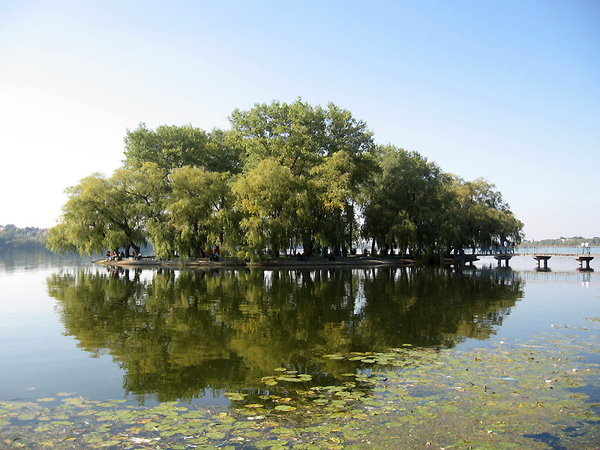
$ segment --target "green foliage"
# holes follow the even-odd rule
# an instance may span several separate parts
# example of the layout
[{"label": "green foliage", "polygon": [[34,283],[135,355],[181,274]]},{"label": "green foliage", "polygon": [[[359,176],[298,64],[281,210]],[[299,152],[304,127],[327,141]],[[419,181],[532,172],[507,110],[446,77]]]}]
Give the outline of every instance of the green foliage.
[{"label": "green foliage", "polygon": [[446,218],[443,202],[444,187],[448,182],[449,177],[441,172],[438,166],[415,152],[411,152],[391,146],[387,146],[380,149],[381,159],[379,173],[371,187],[369,198],[365,203],[365,220],[364,233],[373,237],[385,250],[396,247],[403,251],[410,247],[414,252],[421,253],[433,246],[440,239],[443,223]]},{"label": "green foliage", "polygon": [[190,125],[180,127],[163,125],[154,130],[149,129],[142,122],[137,129],[133,131],[127,130],[125,138],[125,163],[132,167],[140,166],[146,162],[152,162],[158,164],[161,168],[169,169],[198,162],[200,153],[206,145],[207,140],[206,133],[202,130],[194,128]]},{"label": "green foliage", "polygon": [[228,171],[235,173],[241,169],[240,159],[241,151],[235,144],[231,132],[215,129],[209,134],[202,130],[189,125],[179,126],[173,126],[161,125],[154,130],[148,129],[143,122],[138,128],[132,131],[128,130],[125,137],[125,166],[132,168],[137,168],[148,162],[156,163],[159,167],[168,170],[185,166],[197,166],[209,171],[224,172]]},{"label": "green foliage", "polygon": [[[238,207],[244,214],[245,244],[251,254],[260,253],[266,245],[274,254],[300,244],[310,253],[318,246],[341,249],[352,245],[356,221],[354,205],[360,196],[362,186],[369,177],[375,161],[372,135],[364,122],[358,121],[347,111],[330,104],[327,109],[312,106],[299,99],[292,104],[276,103],[257,105],[249,111],[234,110],[231,117],[232,127],[247,155],[246,168],[237,183]],[[256,170],[274,171],[277,165],[287,170],[284,181],[278,187],[276,178],[271,177],[269,194],[258,194],[259,184],[252,190],[253,178],[264,175]],[[276,198],[275,191],[280,191],[279,196],[287,196],[286,200],[266,213],[258,203],[271,202]],[[262,164],[269,160],[268,169]]]},{"label": "green foliage", "polygon": [[517,244],[521,241],[523,224],[515,218],[494,185],[482,179],[468,182],[442,172],[438,166],[415,152],[411,152],[391,146],[381,148],[380,171],[368,191],[369,195],[364,205],[365,222],[363,232],[368,237],[372,237],[386,253],[390,249],[398,248],[402,253],[407,249],[417,254],[426,254],[433,251],[443,253],[461,249],[465,247],[500,245],[505,239]]},{"label": "green foliage", "polygon": [[200,256],[203,249],[210,247],[211,243],[217,243],[223,240],[222,234],[223,226],[221,212],[228,203],[231,196],[227,181],[229,173],[207,172],[199,168],[185,166],[170,172],[169,183],[171,191],[165,206],[166,224],[172,228],[172,232],[175,239],[175,246],[179,251],[180,255],[185,257]]},{"label": "green foliage", "polygon": [[239,177],[233,187],[240,209],[246,214],[240,224],[245,234],[245,241],[251,254],[259,254],[266,245],[270,246],[275,256],[278,256],[280,248],[285,248],[290,241],[291,237],[292,224],[295,218],[295,202],[298,190],[298,184],[294,178],[291,169],[282,165],[273,158],[267,158],[259,163],[256,167],[243,176]]},{"label": "green foliage", "polygon": [[462,245],[469,244],[473,246],[497,246],[506,241],[516,244],[520,244],[523,224],[515,218],[494,185],[482,179],[478,179],[472,182],[464,182],[455,178],[454,183],[456,206],[454,210],[454,222],[458,225],[455,229],[455,242]]},{"label": "green foliage", "polygon": [[265,104],[259,105],[248,111],[234,110],[230,118],[232,128],[247,156],[246,165],[250,168],[257,166],[261,161],[271,158],[277,161],[283,166],[288,167],[294,176],[306,175],[310,169],[326,151],[322,144],[324,139],[324,111],[320,108],[315,108],[299,100],[290,105],[284,103],[274,102],[269,105]]},{"label": "green foliage", "polygon": [[69,198],[63,209],[60,223],[49,231],[48,246],[51,250],[61,252],[71,251],[75,248],[83,255],[90,255],[96,252],[102,252],[106,249],[116,250],[122,247],[128,252],[130,247],[139,252],[140,245],[146,242],[143,231],[144,219],[147,205],[139,201],[134,190],[135,180],[122,170],[119,170],[109,179],[99,174],[94,174],[81,180],[79,184],[66,190]]},{"label": "green foliage", "polygon": [[94,173],[66,191],[69,195],[60,223],[50,231],[48,246],[54,250],[65,251],[75,248],[85,254],[106,249],[137,249],[149,240],[159,257],[197,257],[214,245],[229,254],[254,259],[260,258],[267,252],[273,255],[302,246],[308,254],[331,252],[346,255],[360,237],[373,242],[373,249],[385,254],[396,250],[425,256],[459,250],[467,246],[485,246],[505,241],[520,243],[523,224],[515,218],[495,186],[483,180],[465,182],[442,171],[437,165],[418,154],[392,146],[375,146],[371,130],[348,111],[331,104],[325,108],[311,105],[299,99],[292,103],[257,104],[248,111],[233,110],[230,118],[231,130],[214,129],[209,133],[191,126],[160,126],[153,130],[142,124],[125,135],[125,164],[109,178]]}]

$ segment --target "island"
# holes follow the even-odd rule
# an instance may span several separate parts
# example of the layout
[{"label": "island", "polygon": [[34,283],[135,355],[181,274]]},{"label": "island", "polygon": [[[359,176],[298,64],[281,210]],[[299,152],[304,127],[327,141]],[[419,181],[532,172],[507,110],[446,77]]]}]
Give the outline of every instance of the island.
[{"label": "island", "polygon": [[248,111],[234,110],[230,117],[231,129],[206,131],[190,126],[163,125],[151,130],[144,124],[125,134],[124,164],[109,177],[95,172],[66,190],[68,197],[58,224],[49,230],[48,247],[54,251],[77,251],[83,254],[118,252],[127,257],[138,255],[142,246],[151,244],[156,258],[164,263],[178,255],[180,259],[197,260],[218,249],[220,256],[233,260],[257,262],[288,252],[302,251],[311,259],[318,255],[332,255],[336,258],[365,253],[380,257],[410,257],[421,262],[440,262],[450,255],[460,256],[465,248],[516,245],[522,240],[523,223],[514,216],[508,204],[493,184],[483,179],[468,181],[444,171],[435,163],[418,153],[389,144],[378,145],[367,125],[336,105],[314,106],[299,99],[291,104],[274,101],[269,104],[257,104]]}]

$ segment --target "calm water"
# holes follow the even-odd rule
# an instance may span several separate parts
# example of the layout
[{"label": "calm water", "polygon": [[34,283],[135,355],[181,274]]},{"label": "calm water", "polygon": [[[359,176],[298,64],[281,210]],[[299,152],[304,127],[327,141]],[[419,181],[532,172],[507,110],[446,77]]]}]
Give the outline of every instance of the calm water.
[{"label": "calm water", "polygon": [[[600,317],[600,278],[596,272],[579,272],[576,260],[567,257],[550,259],[550,272],[535,272],[536,263],[530,256],[514,257],[509,268],[498,268],[493,259],[484,259],[468,270],[409,268],[285,271],[242,270],[188,271],[110,271],[85,260],[14,254],[0,257],[0,400],[36,398],[67,392],[93,399],[124,398],[136,405],[177,399],[199,404],[229,404],[222,392],[261,387],[260,379],[282,366],[312,374],[315,380],[333,384],[343,373],[356,368],[339,364],[337,372],[323,366],[321,355],[339,352],[383,351],[408,344],[442,349],[484,347],[501,341],[521,342],[552,328],[584,326],[588,317]],[[592,269],[600,263],[592,260]]]}]

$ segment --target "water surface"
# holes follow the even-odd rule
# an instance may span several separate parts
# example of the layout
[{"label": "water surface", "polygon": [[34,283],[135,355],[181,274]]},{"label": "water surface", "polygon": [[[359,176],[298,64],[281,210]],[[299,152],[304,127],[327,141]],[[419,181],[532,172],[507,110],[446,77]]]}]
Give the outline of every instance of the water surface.
[{"label": "water surface", "polygon": [[583,326],[587,317],[600,317],[600,303],[596,272],[578,272],[575,260],[566,258],[550,260],[552,271],[536,272],[534,261],[527,257],[514,257],[510,268],[498,268],[493,259],[482,259],[473,269],[398,268],[309,270],[199,270],[193,271],[105,269],[86,260],[13,258],[0,270],[0,356],[6,369],[0,375],[0,399],[5,400],[54,395],[58,392],[71,392],[91,399],[124,398],[137,405],[157,401],[182,400],[204,404],[228,403],[221,393],[226,391],[263,389],[260,380],[281,366],[309,374],[324,383],[338,383],[342,373],[358,368],[345,363],[336,367],[323,365],[322,354],[379,351],[410,345],[438,349],[483,347],[502,341],[524,341],[542,331],[563,326]]},{"label": "water surface", "polygon": [[574,258],[551,258],[550,271],[538,271],[532,257],[513,257],[510,268],[499,267],[493,258],[484,258],[472,267],[272,270],[127,271],[96,266],[86,259],[11,254],[0,257],[0,444],[12,448],[202,448],[255,449],[374,448],[511,448],[543,449],[596,448],[600,431],[600,295],[596,272],[578,270]]}]

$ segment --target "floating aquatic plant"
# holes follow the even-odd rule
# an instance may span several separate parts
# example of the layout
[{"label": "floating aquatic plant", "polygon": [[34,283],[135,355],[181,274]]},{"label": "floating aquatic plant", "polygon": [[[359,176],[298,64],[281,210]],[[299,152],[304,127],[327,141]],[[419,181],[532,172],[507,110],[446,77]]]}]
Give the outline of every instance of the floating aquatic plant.
[{"label": "floating aquatic plant", "polygon": [[147,408],[128,405],[125,400],[92,401],[67,392],[26,402],[0,402],[0,448],[121,449],[293,449],[426,448],[597,448],[600,431],[600,405],[597,398],[590,398],[587,386],[599,386],[600,372],[598,365],[589,360],[588,355],[600,350],[597,319],[591,319],[589,329],[568,330],[578,334],[569,336],[552,331],[526,343],[500,343],[496,348],[465,351],[404,347],[383,352],[324,355],[323,361],[355,362],[357,371],[344,373],[338,383],[324,386],[313,383],[314,376],[279,367],[261,381],[269,391],[259,399],[244,392],[225,393],[232,405],[228,408],[205,408],[179,402],[170,402]]}]

